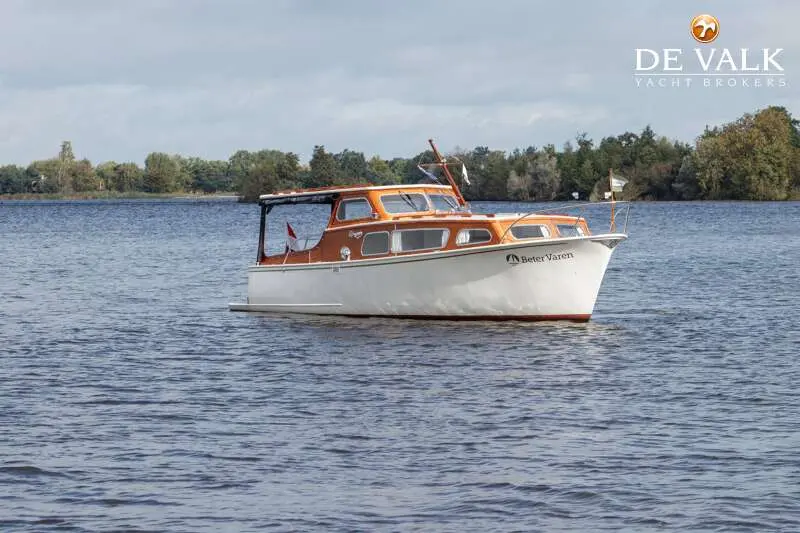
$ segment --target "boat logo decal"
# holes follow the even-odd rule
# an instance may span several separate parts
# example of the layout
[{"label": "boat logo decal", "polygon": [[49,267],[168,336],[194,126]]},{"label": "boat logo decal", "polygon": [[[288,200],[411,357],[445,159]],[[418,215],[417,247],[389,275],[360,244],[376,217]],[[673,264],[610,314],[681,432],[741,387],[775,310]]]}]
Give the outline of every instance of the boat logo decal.
[{"label": "boat logo decal", "polygon": [[511,265],[516,265],[522,263],[542,263],[546,262],[566,260],[574,258],[574,252],[562,252],[560,253],[549,253],[538,256],[521,256],[511,253],[506,255],[506,262]]},{"label": "boat logo decal", "polygon": [[349,238],[359,239],[362,237],[363,233],[362,231],[355,231],[351,230],[347,233]]}]

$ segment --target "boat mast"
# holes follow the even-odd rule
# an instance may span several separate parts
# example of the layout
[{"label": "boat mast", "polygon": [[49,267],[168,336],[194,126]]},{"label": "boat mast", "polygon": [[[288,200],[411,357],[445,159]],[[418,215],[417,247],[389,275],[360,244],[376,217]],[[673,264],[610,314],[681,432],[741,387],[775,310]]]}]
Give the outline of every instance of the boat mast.
[{"label": "boat mast", "polygon": [[429,139],[429,143],[436,158],[438,164],[442,167],[443,171],[457,198],[461,206],[466,206],[466,202],[460,190],[448,168],[446,161],[441,155],[434,143],[433,139]]}]

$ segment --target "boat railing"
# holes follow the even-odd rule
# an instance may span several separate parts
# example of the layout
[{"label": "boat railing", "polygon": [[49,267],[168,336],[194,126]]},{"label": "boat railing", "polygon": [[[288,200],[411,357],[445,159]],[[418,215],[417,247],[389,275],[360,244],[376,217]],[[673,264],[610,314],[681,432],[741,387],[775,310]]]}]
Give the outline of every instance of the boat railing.
[{"label": "boat railing", "polygon": [[610,227],[608,232],[617,233],[617,220],[623,212],[625,213],[621,233],[627,234],[627,229],[630,211],[632,204],[628,201],[607,201],[605,202],[586,202],[574,204],[565,204],[549,208],[541,209],[525,213],[512,222],[505,230],[501,237],[500,242],[504,242],[506,236],[515,225],[531,217],[577,210],[578,214],[575,220],[575,227],[581,222],[586,220],[586,210],[589,208],[595,208],[601,206],[609,206],[611,210]]}]

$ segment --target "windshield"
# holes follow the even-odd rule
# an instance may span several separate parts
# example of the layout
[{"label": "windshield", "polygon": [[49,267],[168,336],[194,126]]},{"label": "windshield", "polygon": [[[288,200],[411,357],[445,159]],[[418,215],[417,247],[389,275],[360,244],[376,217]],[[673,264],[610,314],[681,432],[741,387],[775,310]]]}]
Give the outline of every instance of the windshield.
[{"label": "windshield", "polygon": [[430,210],[426,196],[420,193],[400,193],[398,194],[390,194],[381,196],[381,202],[386,212],[391,214],[417,212]]},{"label": "windshield", "polygon": [[450,195],[438,194],[431,194],[429,197],[435,211],[448,211],[452,212],[461,210],[455,196]]}]

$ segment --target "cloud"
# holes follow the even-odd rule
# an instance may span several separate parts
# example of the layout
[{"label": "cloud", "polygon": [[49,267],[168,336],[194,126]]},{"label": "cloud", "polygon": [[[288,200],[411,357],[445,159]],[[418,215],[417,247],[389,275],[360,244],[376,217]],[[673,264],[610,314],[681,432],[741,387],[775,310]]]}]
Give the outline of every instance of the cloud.
[{"label": "cloud", "polygon": [[[633,1],[612,4],[540,3],[518,0],[490,4],[476,1],[427,3],[417,0],[396,4],[360,0],[334,4],[306,1],[196,0],[188,10],[183,2],[75,0],[71,2],[6,0],[0,13],[0,162],[21,163],[55,155],[62,140],[72,140],[77,154],[97,162],[109,159],[143,161],[148,152],[157,150],[225,159],[237,149],[275,148],[294,151],[306,159],[315,143],[336,151],[348,148],[388,157],[417,154],[431,135],[444,147],[487,145],[498,149],[562,143],[584,130],[594,139],[652,125],[656,132],[689,141],[710,124],[771,104],[784,105],[797,114],[798,90],[682,90],[636,88],[632,77],[634,48],[692,47],[687,22],[697,9],[693,3],[645,4]],[[790,84],[800,72],[800,39],[791,22],[800,18],[800,7],[793,4],[727,2],[714,9],[721,22],[720,46],[783,47]]]}]

